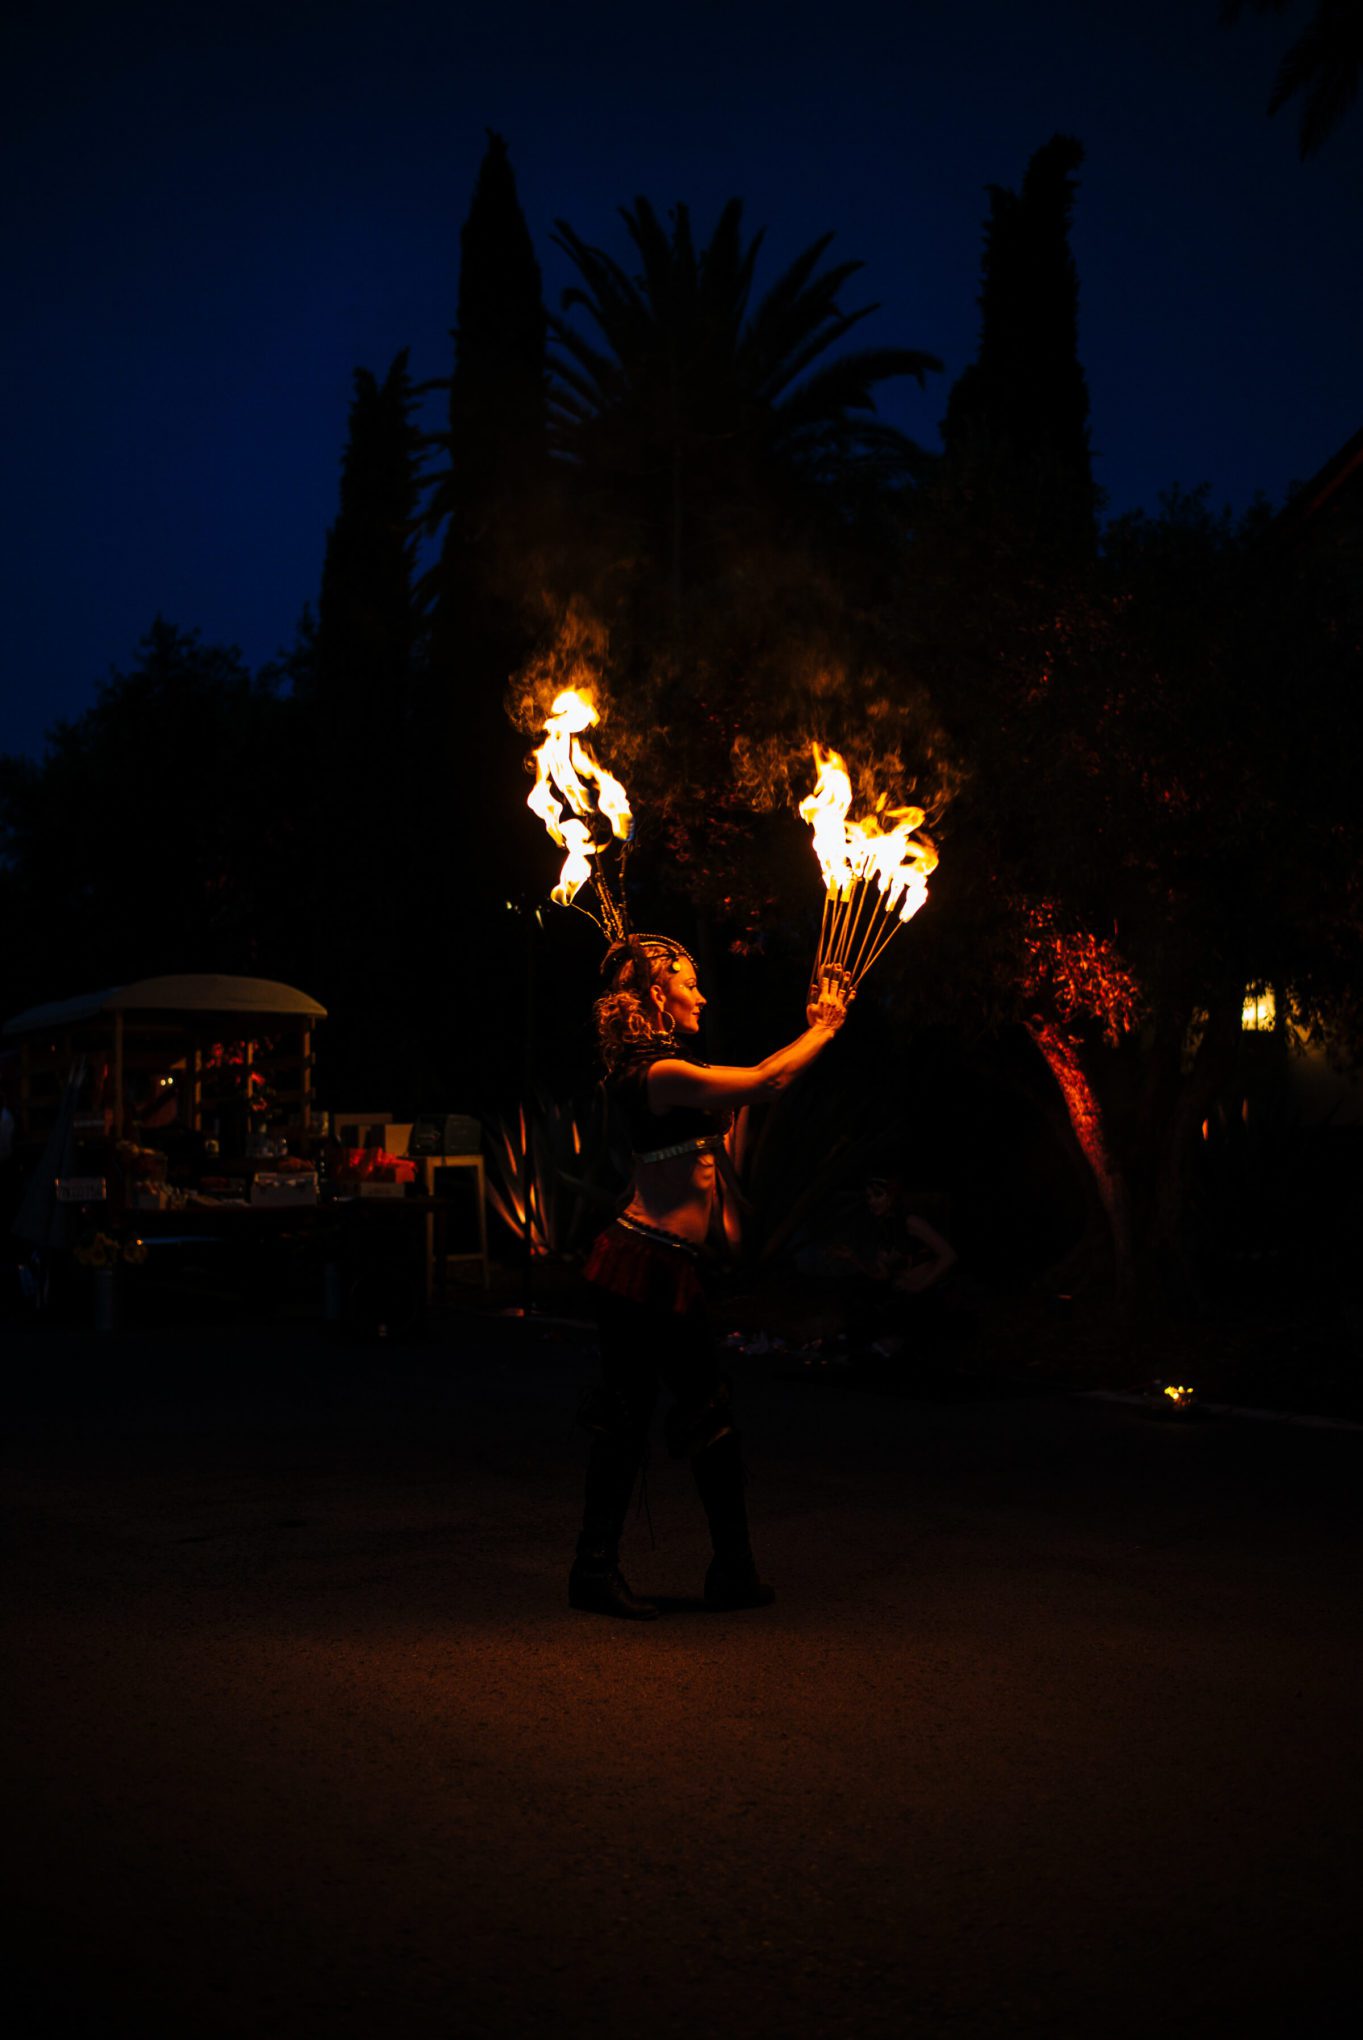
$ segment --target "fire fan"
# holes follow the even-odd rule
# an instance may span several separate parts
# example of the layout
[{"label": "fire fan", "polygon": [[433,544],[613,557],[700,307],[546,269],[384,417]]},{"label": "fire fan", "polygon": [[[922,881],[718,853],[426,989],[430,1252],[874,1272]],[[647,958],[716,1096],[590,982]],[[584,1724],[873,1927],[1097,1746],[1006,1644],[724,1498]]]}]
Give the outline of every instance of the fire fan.
[{"label": "fire fan", "polygon": [[[629,934],[624,893],[624,864],[634,824],[622,783],[596,761],[582,740],[582,733],[598,724],[599,716],[590,695],[570,688],[557,695],[545,723],[546,739],[535,751],[536,782],[526,804],[539,815],[554,842],[567,851],[558,882],[550,894],[556,904],[574,907],[592,920],[611,944]],[[577,902],[577,894],[590,883],[600,909],[599,916]],[[617,852],[613,886],[604,861],[613,849]]]},{"label": "fire fan", "polygon": [[915,836],[925,818],[919,807],[890,808],[888,793],[879,796],[870,815],[860,820],[849,819],[852,796],[850,779],[842,756],[815,743],[813,748],[818,777],[814,793],[799,804],[799,814],[811,827],[815,851],[824,878],[825,901],[810,985],[816,990],[825,972],[839,973],[854,990],[901,927],[916,914],[927,898],[927,878],[939,860],[929,840]]}]

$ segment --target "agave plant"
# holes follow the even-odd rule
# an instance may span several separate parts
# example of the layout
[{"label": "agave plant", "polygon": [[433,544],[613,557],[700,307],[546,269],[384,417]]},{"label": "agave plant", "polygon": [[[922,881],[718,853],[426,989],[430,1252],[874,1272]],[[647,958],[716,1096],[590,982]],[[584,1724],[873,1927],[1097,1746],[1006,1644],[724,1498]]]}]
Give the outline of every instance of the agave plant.
[{"label": "agave plant", "polygon": [[562,1256],[582,1251],[611,1214],[628,1171],[628,1159],[614,1141],[604,1091],[599,1089],[585,1105],[560,1103],[541,1091],[511,1117],[497,1116],[485,1121],[485,1150],[488,1167],[488,1199],[492,1209],[518,1240],[529,1241],[532,1254]]},{"label": "agave plant", "polygon": [[[489,1204],[513,1236],[538,1257],[580,1254],[618,1209],[630,1171],[629,1144],[611,1110],[604,1085],[585,1103],[563,1105],[542,1091],[511,1114],[484,1121]],[[848,1186],[866,1175],[884,1150],[887,1130],[883,1100],[850,1100],[840,1087],[810,1087],[780,1096],[759,1114],[741,1114],[733,1147],[734,1168],[750,1212],[744,1230],[744,1257],[764,1264],[777,1261],[799,1243],[804,1229],[826,1226]]]}]

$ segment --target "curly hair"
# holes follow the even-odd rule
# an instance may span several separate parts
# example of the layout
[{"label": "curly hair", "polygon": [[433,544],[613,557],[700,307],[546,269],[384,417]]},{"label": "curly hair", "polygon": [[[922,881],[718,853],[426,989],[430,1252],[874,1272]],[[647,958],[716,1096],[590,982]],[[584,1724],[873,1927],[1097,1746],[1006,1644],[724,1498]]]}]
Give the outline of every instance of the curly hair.
[{"label": "curly hair", "polygon": [[691,961],[687,950],[668,937],[634,937],[611,946],[601,968],[609,976],[611,989],[594,1002],[593,1013],[599,1052],[608,1073],[612,1073],[628,1056],[633,1045],[644,1042],[657,1031],[654,1024],[655,1009],[648,995],[652,985],[662,983],[680,966]]}]

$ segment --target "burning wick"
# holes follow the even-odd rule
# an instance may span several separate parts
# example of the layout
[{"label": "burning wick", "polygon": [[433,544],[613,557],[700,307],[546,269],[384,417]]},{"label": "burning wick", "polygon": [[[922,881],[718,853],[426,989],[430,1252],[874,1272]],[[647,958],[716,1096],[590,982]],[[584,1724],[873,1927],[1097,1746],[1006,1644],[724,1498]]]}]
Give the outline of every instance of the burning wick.
[{"label": "burning wick", "polygon": [[825,903],[811,981],[817,985],[824,969],[844,973],[850,989],[859,984],[901,926],[917,913],[927,898],[927,877],[938,863],[937,852],[927,840],[910,840],[925,820],[922,808],[888,808],[888,795],[881,795],[871,816],[850,821],[851,782],[841,755],[813,744],[817,775],[815,792],[798,805],[800,816],[811,825],[814,847],[825,883]]},{"label": "burning wick", "polygon": [[[591,696],[570,688],[557,695],[545,723],[546,739],[535,751],[536,781],[526,803],[540,817],[554,842],[566,851],[559,882],[550,896],[560,906],[573,906],[583,885],[592,881],[603,910],[603,930],[614,939],[622,932],[620,913],[601,873],[599,859],[614,839],[627,846],[632,832],[632,816],[622,784],[593,758],[580,736],[600,721]],[[609,824],[610,835],[598,842],[590,826],[598,817]]]},{"label": "burning wick", "polygon": [[1182,1408],[1190,1407],[1195,1398],[1195,1389],[1189,1385],[1168,1384],[1163,1387],[1162,1393],[1175,1407]]}]

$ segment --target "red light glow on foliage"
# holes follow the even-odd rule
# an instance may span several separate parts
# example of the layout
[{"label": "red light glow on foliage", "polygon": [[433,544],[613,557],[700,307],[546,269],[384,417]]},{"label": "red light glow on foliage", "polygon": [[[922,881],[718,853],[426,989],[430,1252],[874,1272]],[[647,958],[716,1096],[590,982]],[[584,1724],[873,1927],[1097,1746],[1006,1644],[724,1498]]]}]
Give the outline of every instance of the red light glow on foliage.
[{"label": "red light glow on foliage", "polygon": [[1120,1260],[1124,1257],[1127,1244],[1127,1219],[1125,1197],[1108,1150],[1099,1104],[1074,1044],[1058,1025],[1034,1019],[1028,1029],[1061,1091],[1073,1132],[1090,1168],[1110,1224]]},{"label": "red light glow on foliage", "polygon": [[1097,1022],[1112,1047],[1136,1023],[1145,1002],[1141,984],[1112,941],[1088,930],[1061,927],[1057,902],[1044,898],[1025,902],[1023,939],[1027,962],[1023,989],[1030,1000],[1044,995],[1060,1021],[1068,1026],[1082,1021]]}]

